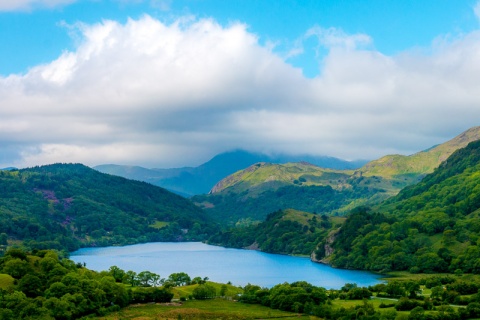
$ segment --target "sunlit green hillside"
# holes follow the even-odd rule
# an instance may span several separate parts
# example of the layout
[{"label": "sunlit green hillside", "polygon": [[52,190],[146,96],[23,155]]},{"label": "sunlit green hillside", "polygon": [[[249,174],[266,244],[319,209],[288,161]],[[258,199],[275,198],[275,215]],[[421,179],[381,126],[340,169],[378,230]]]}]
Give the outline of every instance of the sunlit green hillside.
[{"label": "sunlit green hillside", "polygon": [[458,150],[432,173],[428,175],[418,184],[405,188],[395,197],[390,199],[372,210],[358,209],[350,215],[336,237],[334,245],[335,251],[331,258],[332,263],[338,267],[363,269],[380,271],[397,270],[409,270],[413,272],[433,272],[480,273],[480,267],[478,263],[480,255],[480,140],[469,144],[466,148]]},{"label": "sunlit green hillside", "polygon": [[188,200],[153,185],[104,174],[79,164],[57,164],[14,171],[0,171],[0,232],[7,241],[22,240],[26,246],[39,249],[50,248],[74,250],[80,246],[90,246],[121,245],[140,242],[155,241],[203,240],[211,227],[210,221],[203,211],[194,205]]},{"label": "sunlit green hillside", "polygon": [[258,163],[235,173],[218,182],[208,195],[192,197],[194,201],[211,215],[219,221],[233,223],[243,219],[263,220],[268,213],[281,209],[291,208],[330,215],[343,214],[360,205],[375,205],[388,198],[397,194],[402,188],[419,182],[426,174],[430,173],[455,151],[480,138],[480,127],[474,127],[445,143],[411,156],[391,155],[371,162],[357,170],[336,170],[322,168],[305,162],[281,164]]}]

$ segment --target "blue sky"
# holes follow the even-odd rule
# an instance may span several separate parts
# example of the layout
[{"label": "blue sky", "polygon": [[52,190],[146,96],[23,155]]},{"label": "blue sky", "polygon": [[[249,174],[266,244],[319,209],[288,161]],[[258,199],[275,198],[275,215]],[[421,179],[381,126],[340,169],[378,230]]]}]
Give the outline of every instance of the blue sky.
[{"label": "blue sky", "polygon": [[81,162],[91,165],[106,163],[133,164],[154,167],[197,165],[219,152],[238,148],[271,153],[327,155],[348,159],[373,159],[389,153],[410,154],[447,140],[478,123],[480,116],[480,3],[475,0],[310,1],[128,0],[0,0],[0,145],[4,153],[0,156],[0,166],[26,166],[56,162]]},{"label": "blue sky", "polygon": [[[318,55],[322,56],[322,49],[314,39],[303,39],[309,29],[315,26],[338,28],[349,34],[363,33],[370,36],[372,40],[371,46],[385,54],[393,54],[416,47],[427,48],[435,37],[467,33],[478,28],[479,22],[473,11],[476,1],[450,0],[401,0],[387,1],[383,0],[353,1],[312,0],[298,1],[289,0],[279,1],[231,0],[227,1],[215,0],[163,0],[158,1],[138,0],[105,0],[61,1],[55,6],[36,1],[20,0],[26,5],[6,10],[0,11],[0,39],[3,48],[0,52],[0,74],[23,73],[35,65],[48,62],[58,57],[63,50],[75,50],[75,41],[69,33],[68,27],[80,22],[85,23],[95,23],[107,18],[124,23],[129,18],[137,19],[146,14],[166,22],[188,15],[199,18],[212,18],[225,26],[235,22],[246,23],[249,31],[258,36],[261,44],[273,43],[276,47],[274,51],[286,57],[290,50],[294,49],[298,41],[303,41],[304,52],[286,60],[291,64],[302,69],[305,75],[311,77],[319,74]],[[5,3],[16,1],[6,0]]]}]

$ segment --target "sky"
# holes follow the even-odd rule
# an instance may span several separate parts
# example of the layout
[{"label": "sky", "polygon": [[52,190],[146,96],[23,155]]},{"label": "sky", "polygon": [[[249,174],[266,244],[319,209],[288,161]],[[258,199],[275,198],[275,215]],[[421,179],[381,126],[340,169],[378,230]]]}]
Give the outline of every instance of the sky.
[{"label": "sky", "polygon": [[83,163],[92,166],[109,163],[161,168],[199,165],[221,152],[237,149],[273,154],[327,155],[349,160],[375,159],[387,154],[412,154],[448,140],[473,126],[480,125],[480,0],[283,0],[0,0],[0,167],[24,167],[61,162]]}]

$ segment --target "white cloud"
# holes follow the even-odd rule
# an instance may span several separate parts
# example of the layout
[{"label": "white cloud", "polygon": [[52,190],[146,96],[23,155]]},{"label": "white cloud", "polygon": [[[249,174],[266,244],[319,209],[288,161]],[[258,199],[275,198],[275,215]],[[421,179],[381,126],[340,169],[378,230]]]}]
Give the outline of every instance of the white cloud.
[{"label": "white cloud", "polygon": [[474,13],[478,20],[480,21],[480,1],[478,1],[475,5],[473,9],[474,9]]},{"label": "white cloud", "polygon": [[51,8],[64,5],[70,4],[78,0],[0,0],[0,11],[10,11],[25,10],[29,10],[37,8]]},{"label": "white cloud", "polygon": [[436,39],[428,55],[412,51],[396,56],[386,56],[370,48],[372,41],[367,35],[349,35],[334,29],[316,29],[310,32],[329,50],[324,59],[321,76],[309,80],[273,52],[271,47],[261,45],[242,23],[223,27],[212,20],[183,19],[169,25],[146,16],[138,20],[130,20],[123,25],[111,20],[93,25],[78,25],[82,40],[75,52],[64,52],[56,61],[33,68],[25,75],[0,78],[0,142],[11,153],[17,145],[17,156],[2,156],[0,167],[10,165],[25,166],[55,162],[81,162],[92,165],[104,163],[126,163],[157,167],[196,165],[216,153],[235,148],[244,148],[259,151],[328,155],[346,158],[375,158],[388,153],[412,153],[444,141],[478,123],[480,116],[480,32],[474,32],[454,40]]},{"label": "white cloud", "polygon": [[342,48],[352,50],[370,45],[372,43],[372,39],[368,35],[362,34],[349,35],[340,29],[334,28],[330,28],[326,29],[319,26],[316,26],[307,31],[305,37],[307,38],[313,36],[317,38],[320,44],[328,48]]}]

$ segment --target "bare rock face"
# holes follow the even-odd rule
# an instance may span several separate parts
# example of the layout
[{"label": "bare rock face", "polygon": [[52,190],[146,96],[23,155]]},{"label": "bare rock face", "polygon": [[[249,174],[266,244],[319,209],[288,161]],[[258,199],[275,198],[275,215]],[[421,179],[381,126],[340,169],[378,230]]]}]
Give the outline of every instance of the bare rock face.
[{"label": "bare rock face", "polygon": [[320,259],[317,259],[316,256],[315,252],[316,250],[312,252],[310,257],[311,261],[319,263],[328,264],[329,264],[329,256],[333,255],[334,249],[332,245],[335,240],[340,228],[336,230],[331,231],[327,238],[325,239],[324,250],[325,254],[324,258]]},{"label": "bare rock face", "polygon": [[249,246],[248,246],[243,249],[258,251],[260,251],[259,244],[255,241],[254,243]]}]

